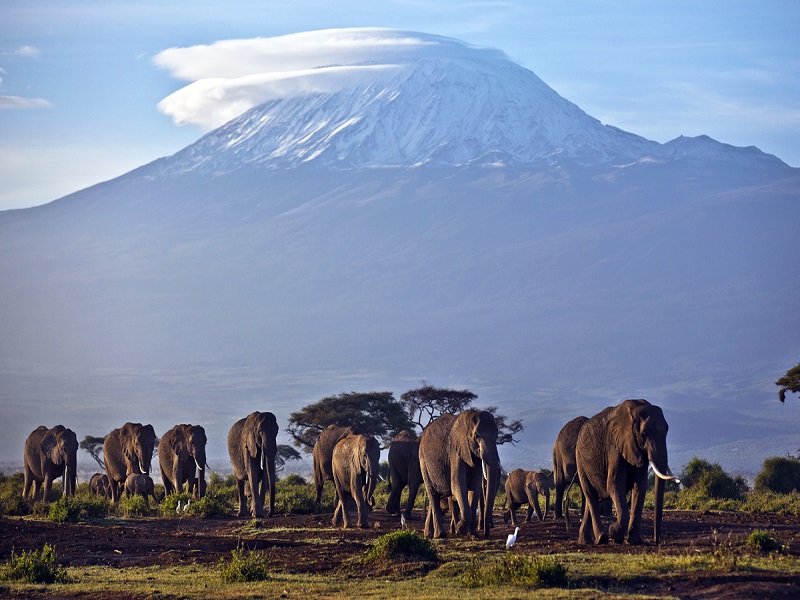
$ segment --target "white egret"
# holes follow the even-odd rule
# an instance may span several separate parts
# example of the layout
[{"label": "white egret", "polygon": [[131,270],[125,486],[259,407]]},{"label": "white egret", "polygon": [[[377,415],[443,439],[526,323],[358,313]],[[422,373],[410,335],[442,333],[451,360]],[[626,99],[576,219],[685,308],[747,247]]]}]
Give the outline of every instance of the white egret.
[{"label": "white egret", "polygon": [[509,549],[515,544],[520,527],[516,527],[514,532],[513,534],[509,534],[506,543],[506,548]]},{"label": "white egret", "polygon": [[179,500],[177,504],[176,511],[177,514],[180,514],[181,510],[181,501]]}]

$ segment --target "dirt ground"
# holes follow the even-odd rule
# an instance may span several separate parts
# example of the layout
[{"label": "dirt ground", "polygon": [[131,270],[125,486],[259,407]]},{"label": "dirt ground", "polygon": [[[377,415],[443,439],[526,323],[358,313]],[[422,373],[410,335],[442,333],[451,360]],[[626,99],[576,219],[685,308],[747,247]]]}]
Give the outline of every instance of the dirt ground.
[{"label": "dirt ground", "polygon": [[[25,518],[0,518],[0,561],[6,561],[12,552],[39,548],[46,542],[56,546],[59,562],[66,566],[103,565],[116,567],[216,563],[242,542],[249,549],[281,549],[270,553],[270,562],[275,568],[289,572],[336,572],[345,568],[344,562],[351,557],[362,555],[379,535],[400,528],[399,520],[379,510],[371,515],[371,528],[366,530],[352,529],[344,531],[330,528],[330,514],[278,516],[265,520],[263,528],[253,529],[248,519],[225,518],[203,519],[191,517],[117,520],[98,524],[57,524]],[[659,551],[663,553],[682,554],[695,549],[710,552],[722,544],[740,545],[754,529],[774,531],[793,556],[800,556],[800,518],[771,515],[751,515],[739,513],[666,512],[664,522],[665,540]],[[731,573],[694,574],[685,578],[663,578],[636,582],[623,589],[616,583],[615,590],[695,599],[732,598],[800,598],[800,577],[766,572],[738,571]],[[522,526],[517,543],[518,551],[546,554],[559,552],[622,553],[655,552],[654,546],[609,545],[598,547],[577,546],[574,518],[573,533],[567,534],[563,521],[531,522]],[[489,549],[495,544],[501,549],[511,528],[497,512],[492,538],[479,541]],[[652,532],[651,515],[644,513],[643,532]],[[420,530],[422,525],[418,515],[410,526]]]}]

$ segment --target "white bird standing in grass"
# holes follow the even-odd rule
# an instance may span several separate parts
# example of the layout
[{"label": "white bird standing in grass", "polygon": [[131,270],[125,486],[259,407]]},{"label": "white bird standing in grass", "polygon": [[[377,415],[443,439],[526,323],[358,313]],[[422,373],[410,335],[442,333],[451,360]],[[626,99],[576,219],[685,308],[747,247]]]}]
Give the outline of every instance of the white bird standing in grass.
[{"label": "white bird standing in grass", "polygon": [[515,544],[520,527],[516,527],[514,532],[513,534],[509,534],[506,543],[506,548],[509,549]]},{"label": "white bird standing in grass", "polygon": [[183,511],[184,513],[188,511],[191,501],[192,500],[188,499],[183,509]]},{"label": "white bird standing in grass", "polygon": [[181,502],[180,499],[177,503],[176,512],[178,514],[180,514],[181,510]]},{"label": "white bird standing in grass", "polygon": [[401,513],[401,526],[404,530],[406,527],[406,520],[404,516],[405,515]]}]

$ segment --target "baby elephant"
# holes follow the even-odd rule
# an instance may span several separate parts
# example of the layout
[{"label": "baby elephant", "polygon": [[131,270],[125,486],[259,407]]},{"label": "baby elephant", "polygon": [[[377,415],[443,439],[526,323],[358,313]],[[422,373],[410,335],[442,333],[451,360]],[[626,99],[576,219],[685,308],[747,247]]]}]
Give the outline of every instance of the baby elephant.
[{"label": "baby elephant", "polygon": [[[528,509],[525,521],[529,522],[534,511],[539,521],[543,521],[547,517],[550,489],[550,479],[542,473],[534,471],[526,471],[522,469],[517,469],[509,474],[505,487],[507,502],[509,509],[504,515],[504,522],[508,523],[509,515],[513,526],[517,527],[516,511],[522,504],[528,504]],[[543,516],[538,499],[539,493],[545,497],[545,510]]]},{"label": "baby elephant", "polygon": [[126,498],[136,494],[144,496],[145,502],[149,507],[149,496],[152,496],[155,500],[154,493],[154,483],[151,477],[145,474],[131,474],[126,478],[125,485]]},{"label": "baby elephant", "polygon": [[109,480],[107,474],[95,473],[92,477],[89,484],[90,492],[93,496],[101,497],[109,499],[111,498],[111,491],[109,485]]}]

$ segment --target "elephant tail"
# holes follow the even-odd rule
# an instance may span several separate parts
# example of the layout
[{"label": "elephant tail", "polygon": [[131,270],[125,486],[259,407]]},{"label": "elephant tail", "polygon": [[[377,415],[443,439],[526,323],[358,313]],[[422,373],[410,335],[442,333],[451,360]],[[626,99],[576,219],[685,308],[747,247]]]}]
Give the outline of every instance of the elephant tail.
[{"label": "elephant tail", "polygon": [[576,471],[566,488],[564,493],[563,502],[563,507],[562,511],[565,517],[566,531],[569,535],[570,531],[569,506],[569,495],[571,488],[574,483],[577,476],[577,469]]}]

